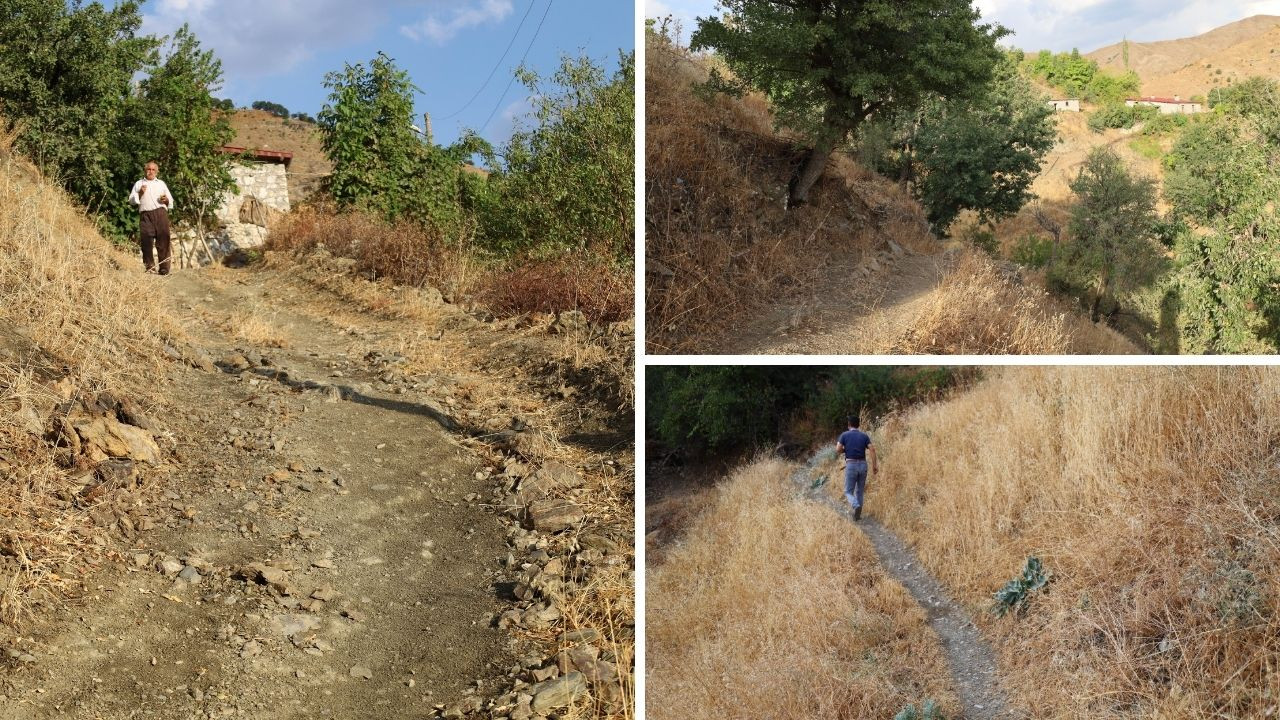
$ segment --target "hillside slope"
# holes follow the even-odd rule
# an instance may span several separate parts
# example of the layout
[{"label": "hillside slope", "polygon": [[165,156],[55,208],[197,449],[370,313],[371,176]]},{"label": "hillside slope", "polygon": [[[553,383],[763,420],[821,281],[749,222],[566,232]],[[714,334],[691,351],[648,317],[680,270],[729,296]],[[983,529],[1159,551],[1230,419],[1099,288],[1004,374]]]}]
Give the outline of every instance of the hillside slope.
[{"label": "hillside slope", "polygon": [[318,129],[315,124],[296,120],[286,120],[265,111],[240,109],[233,112],[228,117],[236,135],[231,145],[253,149],[265,149],[290,152],[294,154],[288,173],[290,200],[293,205],[306,200],[319,188],[321,179],[332,172],[332,164],[324,153]]},{"label": "hillside slope", "polygon": [[[1204,95],[1217,84],[1225,85],[1229,77],[1240,79],[1254,74],[1280,78],[1280,52],[1270,52],[1276,48],[1276,32],[1280,27],[1280,16],[1256,15],[1195,36],[1152,42],[1128,42],[1128,68],[1136,71],[1142,81],[1142,92],[1146,95]],[[1125,43],[1120,42],[1087,53],[1086,57],[1096,60],[1101,68],[1121,72],[1126,69],[1124,54]]]},{"label": "hillside slope", "polygon": [[1132,345],[1026,286],[983,254],[961,251],[947,253],[930,230],[922,208],[904,187],[858,165],[848,155],[834,155],[807,205],[786,209],[787,184],[804,156],[804,141],[774,129],[768,101],[760,95],[707,97],[695,86],[706,79],[714,59],[693,55],[650,32],[646,60],[646,342],[650,352],[875,354],[880,353],[1010,353],[1133,352]]},{"label": "hillside slope", "polygon": [[1042,559],[1053,578],[1045,592],[1036,594],[1025,611],[1000,618],[983,611],[979,623],[995,645],[1013,698],[1045,718],[1261,718],[1274,716],[1280,692],[1280,501],[1276,452],[1280,445],[1280,373],[1270,368],[1002,368],[958,395],[893,416],[875,431],[883,472],[868,496],[869,512],[912,544],[922,561],[961,602],[976,610],[991,608],[995,591],[1020,572],[1028,555]]},{"label": "hillside slope", "polygon": [[633,470],[629,354],[634,340],[622,326],[603,331],[556,327],[547,315],[506,322],[447,303],[432,288],[396,288],[362,279],[350,261],[317,252],[301,258],[270,253],[265,264],[144,276],[139,258],[111,247],[77,208],[0,140],[0,224],[0,589],[0,720],[229,717],[278,718],[531,713],[531,707],[596,718],[631,717],[634,633]]}]

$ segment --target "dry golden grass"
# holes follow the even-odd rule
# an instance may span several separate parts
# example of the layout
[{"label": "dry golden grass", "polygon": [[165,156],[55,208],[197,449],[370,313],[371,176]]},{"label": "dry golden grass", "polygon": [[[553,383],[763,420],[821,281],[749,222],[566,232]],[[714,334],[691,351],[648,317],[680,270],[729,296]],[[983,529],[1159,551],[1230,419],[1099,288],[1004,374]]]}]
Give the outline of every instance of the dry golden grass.
[{"label": "dry golden grass", "polygon": [[802,289],[832,257],[870,251],[888,236],[907,247],[937,251],[919,206],[896,185],[841,157],[835,158],[811,193],[810,204],[789,212],[784,209],[788,181],[803,156],[803,144],[774,131],[769,105],[762,96],[700,98],[692,88],[708,76],[704,61],[650,33],[646,47],[646,198],[645,223],[647,343],[651,352],[698,352],[701,340],[728,329],[730,321],[766,301]]},{"label": "dry golden grass", "polygon": [[[884,422],[875,435],[881,450],[882,474],[869,488],[869,507],[917,550],[922,562],[980,617],[1000,656],[1002,673],[1015,701],[1045,718],[1263,718],[1280,712],[1280,398],[1280,372],[1266,368],[1109,368],[1003,368],[952,399],[911,409]],[[1042,557],[1054,580],[1023,617],[997,619],[985,612],[994,592],[1020,571],[1028,555]]]},{"label": "dry golden grass", "polygon": [[1139,352],[1135,346],[1113,330],[1090,322],[1041,289],[1022,284],[1008,272],[1001,271],[993,261],[978,251],[969,250],[964,252],[948,269],[941,282],[922,302],[922,309],[904,335],[895,342],[890,352],[901,354],[1129,354]]},{"label": "dry golden grass", "polygon": [[[105,390],[151,405],[167,381],[158,370],[164,339],[180,334],[156,301],[155,284],[163,280],[141,274],[141,261],[114,250],[59,188],[44,180],[35,168],[11,151],[12,133],[0,138],[0,244],[0,422],[0,623],[14,623],[28,611],[31,602],[75,585],[81,569],[101,558],[107,547],[97,544],[87,511],[59,497],[69,485],[68,473],[55,462],[55,450],[43,438],[51,423],[55,404],[87,393]],[[122,268],[136,261],[133,273]]]},{"label": "dry golden grass", "polygon": [[907,704],[934,697],[951,716],[958,707],[939,641],[927,625],[925,616],[903,587],[883,574],[869,541],[826,508],[800,498],[788,476],[798,466],[766,458],[743,467],[711,492],[704,511],[689,522],[682,538],[647,575],[646,656],[646,709],[649,718],[890,718]]}]

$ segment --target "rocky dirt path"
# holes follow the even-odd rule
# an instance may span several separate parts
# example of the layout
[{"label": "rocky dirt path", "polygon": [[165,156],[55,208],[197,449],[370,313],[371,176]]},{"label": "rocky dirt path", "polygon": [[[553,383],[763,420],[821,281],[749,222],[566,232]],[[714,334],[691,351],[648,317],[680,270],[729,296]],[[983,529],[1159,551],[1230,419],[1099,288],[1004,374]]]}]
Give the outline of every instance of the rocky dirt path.
[{"label": "rocky dirt path", "polygon": [[[907,546],[891,531],[872,518],[865,516],[855,524],[871,541],[886,572],[905,587],[926,613],[930,624],[941,640],[957,693],[964,707],[964,715],[958,720],[1011,720],[1026,716],[1011,709],[999,684],[995,655],[963,608],[952,600],[938,581],[930,575]],[[794,480],[810,498],[831,508],[841,517],[854,525],[848,505],[820,491],[824,477],[819,467],[830,465],[836,461],[830,450],[822,450],[810,459],[805,469],[796,473]]]},{"label": "rocky dirt path", "polygon": [[895,342],[907,332],[922,309],[924,298],[941,281],[948,255],[918,255],[895,245],[854,265],[841,264],[828,266],[804,297],[779,302],[738,326],[707,352],[734,354],[873,354],[890,352]]},{"label": "rocky dirt path", "polygon": [[[288,282],[287,273],[249,278],[223,269],[174,274],[160,291],[206,355],[190,359],[199,369],[171,364],[175,412],[148,419],[174,460],[146,477],[159,509],[96,508],[126,547],[119,564],[99,571],[90,591],[28,629],[21,662],[0,670],[0,719],[79,718],[368,718],[495,716],[535,719],[574,706],[602,717],[621,710],[631,671],[626,629],[586,627],[580,589],[601,572],[628,578],[630,524],[591,517],[576,503],[585,468],[549,461],[532,468],[517,456],[494,455],[485,427],[467,407],[474,378],[403,370],[407,358],[379,345],[377,323],[358,329],[335,324],[307,289]],[[586,453],[602,473],[617,475],[629,456],[625,440],[601,441],[589,426],[582,435],[605,445]],[[516,445],[527,426],[516,407],[506,441]],[[477,367],[494,359],[478,354]]]}]

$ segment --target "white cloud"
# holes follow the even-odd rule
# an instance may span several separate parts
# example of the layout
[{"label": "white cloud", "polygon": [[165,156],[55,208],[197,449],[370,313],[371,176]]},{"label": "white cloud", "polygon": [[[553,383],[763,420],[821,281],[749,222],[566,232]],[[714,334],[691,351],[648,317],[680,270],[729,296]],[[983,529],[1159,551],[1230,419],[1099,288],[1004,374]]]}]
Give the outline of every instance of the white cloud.
[{"label": "white cloud", "polygon": [[465,29],[483,24],[502,22],[513,10],[512,0],[478,0],[453,7],[444,18],[444,13],[433,13],[417,23],[401,26],[400,32],[417,42],[425,38],[442,45]]},{"label": "white cloud", "polygon": [[159,0],[144,17],[142,32],[168,35],[184,23],[188,23],[205,49],[213,49],[223,64],[226,78],[246,80],[287,72],[321,51],[367,40],[386,19],[387,10],[403,0],[367,0],[357,3],[345,0],[219,0]]}]

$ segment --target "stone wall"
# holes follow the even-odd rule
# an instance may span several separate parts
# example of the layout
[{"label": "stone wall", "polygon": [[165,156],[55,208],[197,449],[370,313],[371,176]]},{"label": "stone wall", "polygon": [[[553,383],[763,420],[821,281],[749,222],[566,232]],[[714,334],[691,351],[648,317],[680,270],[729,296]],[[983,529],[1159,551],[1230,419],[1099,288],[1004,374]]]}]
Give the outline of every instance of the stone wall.
[{"label": "stone wall", "polygon": [[210,263],[209,251],[214,254],[214,262],[235,252],[259,247],[264,243],[272,221],[280,215],[290,210],[286,168],[280,163],[233,163],[229,170],[240,191],[226,194],[223,204],[214,212],[220,228],[206,232],[203,244],[192,229],[175,233],[175,264],[180,267],[205,265]]},{"label": "stone wall", "polygon": [[228,225],[240,222],[240,209],[245,197],[252,196],[262,203],[283,212],[291,210],[285,165],[278,163],[233,163],[230,171],[239,188],[239,193],[228,193],[216,214],[221,224]]}]

